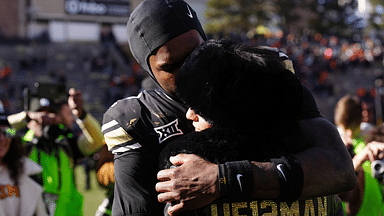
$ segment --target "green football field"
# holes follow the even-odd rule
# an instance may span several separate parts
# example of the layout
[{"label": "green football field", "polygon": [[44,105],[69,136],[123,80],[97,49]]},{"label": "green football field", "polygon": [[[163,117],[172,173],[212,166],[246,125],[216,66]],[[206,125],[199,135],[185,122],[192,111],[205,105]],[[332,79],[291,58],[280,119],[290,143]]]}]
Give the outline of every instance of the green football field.
[{"label": "green football field", "polygon": [[91,189],[89,190],[85,190],[86,184],[85,180],[86,182],[85,173],[83,167],[80,165],[75,167],[75,171],[76,181],[77,187],[84,197],[84,203],[83,208],[84,216],[94,216],[98,207],[102,202],[105,198],[105,190],[99,186],[97,180],[95,171],[93,169],[90,173],[91,177]]}]

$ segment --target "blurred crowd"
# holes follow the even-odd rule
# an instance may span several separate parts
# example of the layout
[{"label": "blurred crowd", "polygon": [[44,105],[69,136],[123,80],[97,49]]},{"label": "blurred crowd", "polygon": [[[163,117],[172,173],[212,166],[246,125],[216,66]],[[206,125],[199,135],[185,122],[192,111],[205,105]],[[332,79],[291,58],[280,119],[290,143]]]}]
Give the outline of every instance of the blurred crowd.
[{"label": "blurred crowd", "polygon": [[65,100],[59,97],[49,98],[40,97],[39,103],[35,109],[14,113],[9,113],[9,104],[3,104],[0,100],[0,185],[2,193],[0,201],[0,215],[83,215],[83,196],[79,191],[76,185],[74,168],[82,160],[87,159],[99,151],[104,144],[99,122],[89,113],[84,109],[84,101],[81,92],[71,87]]},{"label": "blurred crowd", "polygon": [[[45,71],[50,78],[50,82],[64,83],[70,81],[79,82],[79,87],[84,92],[86,100],[90,102],[90,99],[96,91],[101,103],[100,114],[117,100],[129,96],[137,94],[141,88],[141,82],[146,76],[140,67],[128,53],[125,45],[117,44],[112,33],[107,31],[102,33],[101,40],[102,49],[98,53],[81,57],[82,65],[80,69],[83,74],[75,74],[76,78],[64,68],[60,69],[51,69],[46,65],[55,63],[48,63],[49,56],[31,56],[20,59],[18,65],[14,65],[0,61],[0,77],[1,81],[0,94],[7,99],[16,104],[14,108],[20,110],[19,101],[22,100],[21,94],[24,88],[29,86],[37,80],[38,76]],[[335,89],[338,81],[331,78],[334,74],[347,78],[350,74],[351,68],[360,68],[363,72],[383,67],[383,60],[384,46],[381,40],[369,37],[364,37],[360,40],[347,39],[334,36],[327,36],[319,34],[306,34],[299,36],[292,34],[277,33],[272,35],[257,35],[252,37],[233,35],[229,36],[247,43],[277,47],[287,54],[293,60],[296,73],[303,83],[317,96],[325,98],[332,96],[340,98]],[[112,47],[122,56],[127,67],[123,69],[119,68],[117,61],[109,50]],[[84,75],[94,73],[100,75],[100,82],[93,82],[94,84],[87,82],[90,76]],[[26,77],[27,71],[35,71],[35,80],[31,80]],[[348,91],[356,91],[360,86],[352,86]],[[9,84],[16,79],[21,81],[15,84]],[[100,116],[94,113],[99,121]],[[375,75],[381,75],[382,71]],[[372,90],[368,87],[367,91]]]},{"label": "blurred crowd", "polygon": [[[31,110],[16,108],[10,99],[20,99],[15,94],[15,89],[9,82],[13,72],[43,69],[48,70],[45,66],[48,62],[43,58],[27,58],[20,61],[18,65],[2,64],[0,69],[1,125],[0,168],[18,160],[25,164],[26,158],[42,166],[42,170],[37,169],[35,175],[44,187],[35,189],[39,191],[36,206],[45,203],[49,206],[50,215],[54,215],[55,209],[70,209],[68,205],[74,205],[73,209],[80,209],[83,201],[81,195],[73,184],[73,166],[83,164],[88,177],[91,169],[105,169],[113,174],[113,163],[103,168],[95,163],[93,155],[100,151],[107,151],[103,147],[100,129],[100,119],[95,119],[89,111],[83,108],[87,100],[81,94],[89,94],[72,89],[68,93],[68,101],[61,103],[59,107],[52,107],[52,101],[45,103],[39,100],[39,109]],[[258,35],[250,39],[246,37],[236,37],[247,43],[277,47],[287,54],[293,61],[296,73],[302,82],[316,95],[323,97],[334,96],[334,83],[328,79],[331,74],[335,73],[347,76],[350,68],[359,67],[365,70],[375,67],[383,68],[384,64],[383,56],[384,52],[383,41],[365,36],[358,41],[331,36],[324,36],[319,34],[298,36],[291,34],[277,34],[275,35]],[[382,86],[372,82],[372,88],[368,89],[357,86],[352,87],[351,91],[355,93],[353,98],[357,104],[359,117],[356,123],[351,126],[340,120],[335,120],[346,146],[351,149],[351,156],[364,155],[356,158],[360,163],[355,168],[360,179],[372,176],[370,165],[378,156],[378,149],[382,149],[383,143],[378,144],[372,140],[366,142],[364,138],[379,131],[382,123],[382,106],[377,106],[378,95],[382,93],[377,89]],[[111,32],[102,34],[101,41],[104,51],[92,58],[83,58],[83,70],[104,74],[107,78],[103,81],[106,87],[103,95],[98,96],[103,102],[103,112],[117,100],[133,95],[137,95],[142,89],[155,88],[154,84],[147,80],[141,68],[127,54],[123,55],[125,63],[130,66],[126,74],[116,72],[117,64],[107,51],[110,46],[116,47],[119,53],[124,52],[122,47],[117,44]],[[28,143],[28,147],[23,154],[7,162],[6,157],[10,145],[10,141],[15,142]],[[68,85],[69,78],[64,71],[49,71],[50,83]],[[357,198],[352,194],[341,194],[346,203],[345,207],[349,212],[356,213],[363,204],[359,204],[357,210],[352,208],[350,203],[357,199],[363,199],[365,195]],[[67,183],[72,191],[63,191],[61,186],[57,183],[62,176],[57,170],[66,170],[71,173],[70,178],[60,180]],[[23,169],[14,168],[14,172],[10,171],[9,179],[17,179],[22,176]],[[106,198],[110,197],[110,179],[99,179],[100,183],[106,187],[107,191]],[[49,168],[51,173],[47,173],[49,161],[57,162],[63,160],[69,163],[64,168],[62,162]],[[7,196],[18,195],[14,191],[19,189],[9,187]],[[22,138],[18,142],[13,140],[16,134]],[[383,179],[370,178],[375,184]],[[339,114],[348,112],[345,105],[345,110],[334,112]],[[46,125],[61,125],[58,129]],[[380,80],[383,70],[375,77]],[[39,154],[45,154],[46,161],[40,161],[43,157]],[[55,138],[49,137],[50,133],[56,133]],[[85,187],[90,188],[89,177]],[[66,200],[59,204],[58,199]],[[36,211],[36,215],[45,215]],[[110,201],[103,206],[111,205]],[[36,82],[33,80],[25,80],[29,82]],[[370,199],[383,199],[375,197]],[[67,212],[66,215],[74,215]],[[8,119],[9,115],[14,118]],[[374,156],[369,158],[369,154]]]},{"label": "blurred crowd", "polygon": [[304,84],[312,90],[314,94],[321,95],[325,97],[334,95],[334,85],[337,83],[332,83],[329,79],[330,74],[337,73],[347,76],[351,67],[360,67],[364,70],[371,68],[376,65],[380,65],[381,69],[384,63],[383,58],[384,50],[383,41],[375,38],[365,37],[358,41],[352,39],[340,38],[336,36],[327,36],[319,34],[305,34],[300,37],[290,33],[286,35],[278,34],[272,36],[264,37],[260,40],[252,41],[261,44],[276,47],[280,49],[288,55],[293,60],[296,73]]}]

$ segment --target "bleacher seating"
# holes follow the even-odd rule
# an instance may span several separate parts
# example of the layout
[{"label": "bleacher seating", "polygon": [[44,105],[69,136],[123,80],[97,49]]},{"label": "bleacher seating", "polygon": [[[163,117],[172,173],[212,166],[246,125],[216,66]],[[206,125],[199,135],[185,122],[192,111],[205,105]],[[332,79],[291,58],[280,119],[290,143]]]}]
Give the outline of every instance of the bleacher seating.
[{"label": "bleacher seating", "polygon": [[[109,81],[112,77],[120,74],[131,75],[132,72],[126,62],[122,58],[113,46],[106,47],[101,43],[47,43],[43,44],[30,42],[32,43],[22,44],[15,43],[9,44],[0,44],[0,69],[6,65],[10,66],[12,70],[10,77],[5,81],[1,79],[0,95],[10,101],[14,107],[14,111],[21,111],[23,108],[23,88],[28,87],[32,93],[35,89],[34,84],[37,82],[61,82],[65,80],[67,88],[73,87],[82,91],[86,103],[86,107],[100,122],[104,113],[107,108],[107,104],[103,101],[108,90],[109,86]],[[102,65],[94,63],[98,60],[104,61]]]},{"label": "bleacher seating", "polygon": [[[76,42],[70,43],[36,43],[32,42],[28,43],[0,43],[0,69],[7,65],[11,67],[12,71],[11,76],[7,79],[2,79],[0,87],[0,97],[5,97],[9,100],[16,111],[21,111],[23,108],[23,90],[26,86],[33,91],[35,82],[57,82],[60,78],[60,74],[65,77],[67,88],[74,87],[82,91],[86,102],[86,107],[100,122],[102,119],[102,115],[111,104],[115,98],[110,95],[117,92],[119,97],[123,97],[127,96],[127,85],[140,85],[140,80],[145,74],[135,74],[132,68],[129,64],[131,59],[125,59],[127,55],[122,55],[121,51],[126,49],[119,49],[114,46],[108,46],[103,42],[95,43]],[[313,86],[308,87],[313,93],[320,111],[325,118],[333,122],[333,110],[338,100],[347,93],[356,93],[356,89],[361,87],[367,89],[371,89],[374,85],[375,78],[379,75],[383,73],[383,63],[380,60],[368,68],[361,64],[357,65],[351,65],[343,72],[337,71],[330,73],[327,82],[331,84],[333,89],[331,95],[322,95],[315,92]],[[128,78],[132,75],[138,76],[137,82],[132,84]],[[112,83],[116,80],[119,80],[123,83]],[[120,80],[118,76],[123,76]],[[119,88],[118,90],[112,88]]]}]

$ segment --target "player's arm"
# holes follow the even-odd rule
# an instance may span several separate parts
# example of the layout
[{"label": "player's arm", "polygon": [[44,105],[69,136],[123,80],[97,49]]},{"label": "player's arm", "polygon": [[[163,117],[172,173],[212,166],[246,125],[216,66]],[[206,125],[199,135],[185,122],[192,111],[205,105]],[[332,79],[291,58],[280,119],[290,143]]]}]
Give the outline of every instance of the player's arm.
[{"label": "player's arm", "polygon": [[298,121],[305,137],[307,141],[314,144],[314,147],[294,155],[300,161],[304,174],[304,183],[302,193],[299,199],[305,199],[330,194],[335,194],[353,189],[357,183],[357,179],[354,170],[352,160],[335,126],[324,118],[318,117],[320,118],[315,118]]},{"label": "player's arm", "polygon": [[[308,142],[312,142],[315,146],[293,156],[299,160],[303,170],[304,176],[304,182],[300,199],[305,199],[325,195],[334,194],[353,189],[356,184],[356,178],[353,168],[351,159],[341,140],[335,127],[329,122],[322,117],[304,120],[300,120],[299,123],[303,130],[304,135]],[[181,166],[171,169],[163,170],[158,173],[158,179],[165,181],[157,183],[156,188],[158,192],[163,192],[158,195],[159,202],[166,202],[175,201],[180,203],[169,208],[170,213],[178,213],[182,211],[199,208],[208,204],[220,197],[218,174],[218,165],[209,162],[195,155],[182,154],[171,158],[171,162]],[[278,174],[274,164],[267,162],[251,162],[254,179],[252,198],[273,199],[279,197],[280,186]]]},{"label": "player's arm", "polygon": [[[298,121],[305,138],[313,147],[294,155],[294,157],[298,160],[303,172],[303,182],[302,193],[299,193],[298,198],[303,199],[338,193],[353,189],[356,184],[356,177],[353,168],[352,161],[334,125],[322,117],[318,117]],[[198,208],[206,205],[220,197],[218,174],[218,166],[202,159],[195,155],[189,155],[183,154],[171,158],[172,163],[182,166],[173,169],[163,170],[158,173],[158,179],[164,182],[157,183],[156,188],[158,192],[162,192],[158,196],[159,202],[167,202],[174,201],[181,202],[168,209],[177,213],[177,212]],[[280,194],[280,180],[275,164],[268,162],[252,162],[250,164],[253,175],[252,197],[264,199],[276,199]]]},{"label": "player's arm", "polygon": [[[126,104],[118,103],[111,108],[104,114],[103,119],[102,131],[108,148],[114,155],[114,177],[115,183],[113,211],[114,215],[140,215],[147,216],[158,215],[158,211],[163,211],[156,199],[157,193],[154,186],[157,182],[156,175],[158,168],[158,160],[156,155],[144,144],[139,142],[132,137],[131,134],[138,134],[134,126],[126,127],[124,122],[130,122],[130,119],[139,119],[131,113],[123,112],[128,110]],[[135,112],[136,116],[140,116],[140,112]],[[133,106],[134,101],[130,101],[130,105]]]},{"label": "player's arm", "polygon": [[148,216],[159,215],[159,212],[162,212],[162,206],[157,200],[157,193],[154,186],[157,181],[156,176],[157,170],[157,157],[156,157],[143,149],[134,149],[121,154],[117,154],[114,160],[115,181],[114,188],[114,202],[112,211],[117,215],[139,215]]},{"label": "player's arm", "polygon": [[99,157],[98,161],[97,159],[96,167],[95,167],[97,179],[100,184],[106,187],[109,186],[113,186],[114,182],[115,182],[114,175],[114,170],[113,155],[112,153],[108,151],[108,149],[107,145],[103,145],[99,152],[98,151]]},{"label": "player's arm", "polygon": [[[307,88],[303,87],[304,93],[304,104],[298,117],[298,122],[300,126],[304,137],[309,144],[310,148],[294,155],[297,160],[303,176],[303,185],[301,193],[298,193],[297,197],[303,199],[325,195],[334,194],[353,189],[356,184],[357,180],[354,172],[351,158],[345,147],[335,126],[325,119],[321,117],[317,109],[316,103],[312,95]],[[170,159],[176,165],[182,165],[173,169],[163,170],[158,173],[158,179],[164,182],[157,183],[156,188],[158,192],[162,192],[157,197],[160,202],[167,202],[174,201],[181,202],[168,209],[177,213],[182,211],[199,208],[208,204],[213,200],[220,197],[218,174],[218,166],[202,159],[194,155],[188,155],[182,154]],[[248,186],[252,192],[252,197],[264,199],[275,199],[280,196],[281,188],[279,174],[274,163],[266,162],[251,162],[248,166],[253,173],[252,186]],[[233,169],[233,173],[238,172]]]},{"label": "player's arm", "polygon": [[[328,121],[321,117],[298,121],[308,142],[312,142],[315,146],[294,155],[300,162],[304,175],[304,183],[300,199],[305,199],[325,195],[334,194],[352,189],[356,184],[356,177],[353,168],[352,161],[334,126]],[[184,154],[172,158],[171,160],[175,165],[183,165],[173,169],[163,170],[158,173],[159,180],[170,180],[167,182],[159,182],[156,189],[160,192],[166,192],[159,195],[159,201],[174,201],[178,197],[184,198],[189,200],[191,195],[196,190],[196,197],[200,196],[197,191],[201,190],[203,194],[212,194],[211,200],[219,197],[218,188],[218,166],[194,156]],[[252,162],[252,167],[254,175],[253,198],[274,199],[278,197],[280,188],[279,178],[274,164],[267,162]],[[187,188],[188,179],[192,181],[188,183],[195,185],[191,191],[181,189]],[[201,186],[198,184],[201,180]]]},{"label": "player's arm", "polygon": [[[344,191],[351,190],[356,184],[357,180],[354,172],[351,158],[335,126],[319,114],[317,108],[315,100],[309,90],[303,86],[304,98],[304,102],[297,121],[300,126],[303,135],[307,143],[313,147],[293,155],[298,161],[303,171],[303,187],[298,199],[304,199],[326,195],[335,194]],[[263,198],[276,198],[281,190],[279,180],[276,181],[276,176],[272,173],[277,171],[273,164],[267,163],[256,165],[254,170],[255,186],[253,196]]]}]

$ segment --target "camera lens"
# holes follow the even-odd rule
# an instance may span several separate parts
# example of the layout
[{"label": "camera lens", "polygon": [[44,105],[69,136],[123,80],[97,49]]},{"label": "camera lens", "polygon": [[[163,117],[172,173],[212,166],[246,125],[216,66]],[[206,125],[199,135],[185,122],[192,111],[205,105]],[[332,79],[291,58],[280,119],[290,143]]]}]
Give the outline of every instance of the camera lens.
[{"label": "camera lens", "polygon": [[46,125],[45,127],[44,125],[43,131],[43,135],[45,139],[52,141],[54,140],[62,133],[61,130],[58,125]]},{"label": "camera lens", "polygon": [[379,179],[383,178],[384,170],[384,162],[381,160],[376,160],[372,162],[371,166],[372,172],[372,176],[376,178],[380,178]]}]

